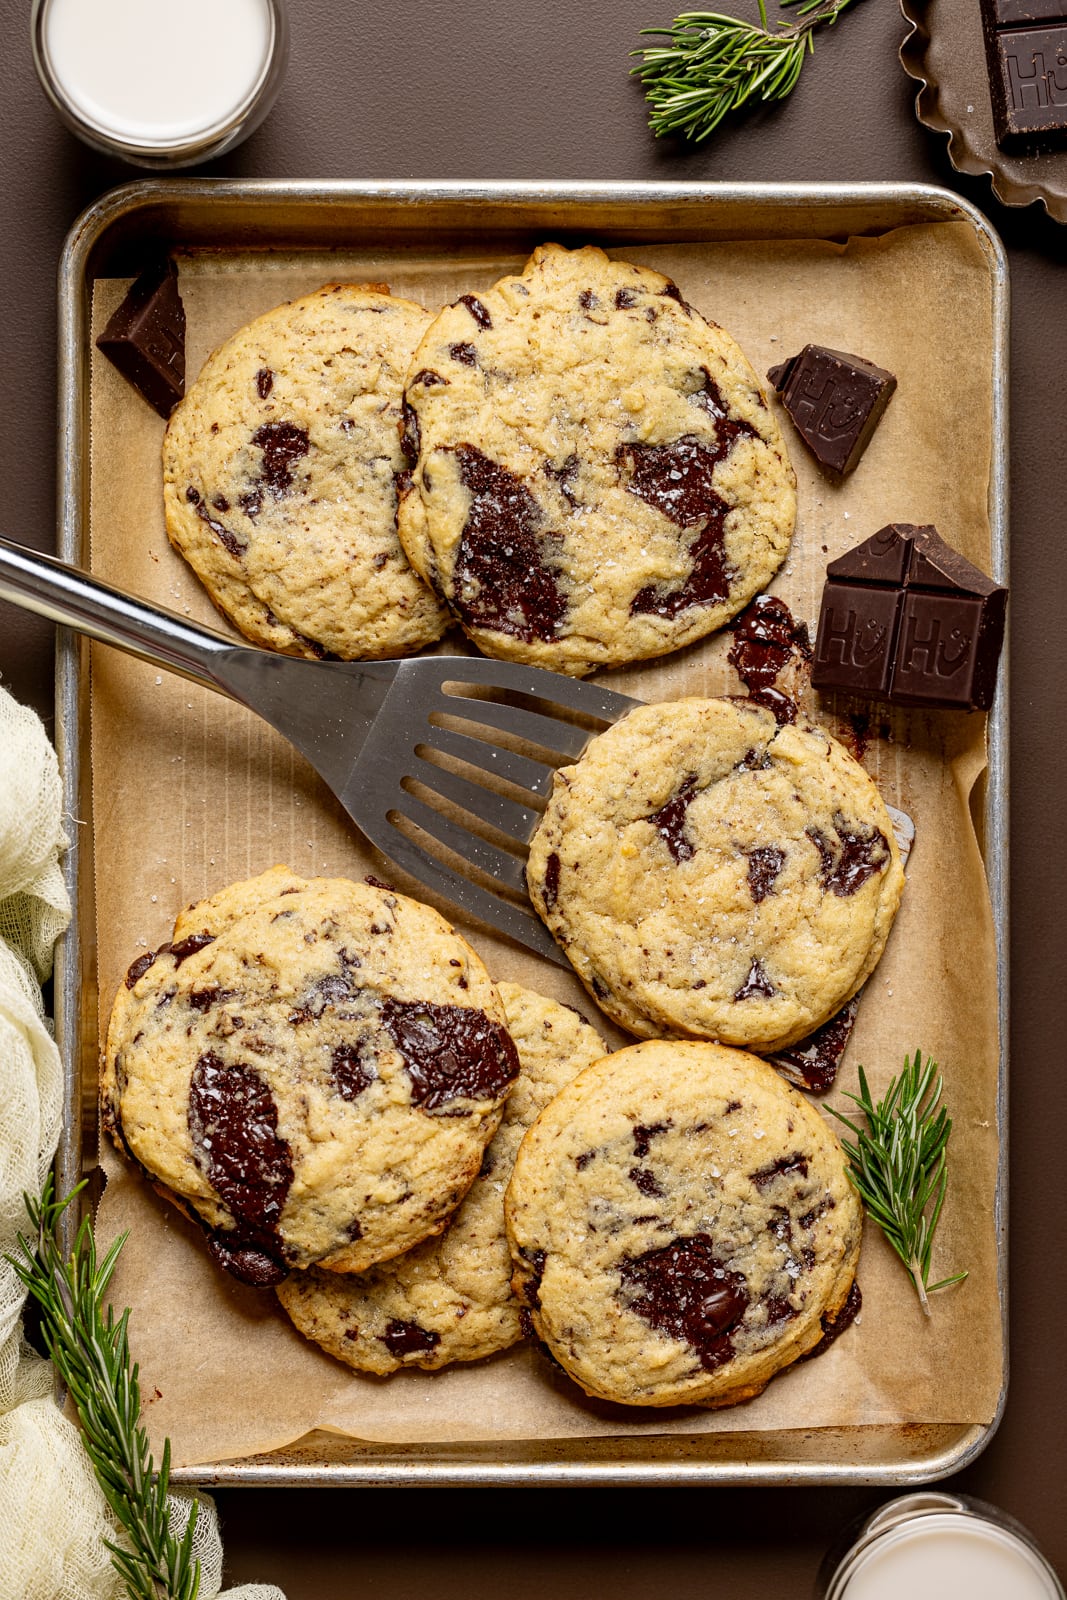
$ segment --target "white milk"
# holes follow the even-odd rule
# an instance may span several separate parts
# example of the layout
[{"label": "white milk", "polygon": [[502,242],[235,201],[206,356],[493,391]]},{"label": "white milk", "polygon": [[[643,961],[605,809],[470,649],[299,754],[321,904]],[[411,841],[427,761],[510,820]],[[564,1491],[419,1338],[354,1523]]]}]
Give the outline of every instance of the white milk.
[{"label": "white milk", "polygon": [[880,1537],[861,1556],[840,1593],[841,1600],[1056,1600],[1062,1592],[1046,1574],[1037,1558],[1012,1534],[962,1514],[925,1515]]},{"label": "white milk", "polygon": [[139,145],[166,144],[206,132],[225,122],[250,98],[267,69],[272,42],[272,20],[267,0],[50,0],[43,39],[54,76],[77,113],[100,130]]}]

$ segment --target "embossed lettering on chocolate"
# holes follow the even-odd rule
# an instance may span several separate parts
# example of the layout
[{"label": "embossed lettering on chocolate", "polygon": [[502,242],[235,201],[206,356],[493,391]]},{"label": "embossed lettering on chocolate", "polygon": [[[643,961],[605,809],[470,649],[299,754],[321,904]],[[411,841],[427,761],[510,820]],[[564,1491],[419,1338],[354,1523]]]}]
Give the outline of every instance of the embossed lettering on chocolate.
[{"label": "embossed lettering on chocolate", "polygon": [[988,711],[993,699],[1005,623],[1007,592],[944,542],[933,526],[891,524],[827,566],[811,682],[819,689],[844,691],[899,704]]},{"label": "embossed lettering on chocolate", "polygon": [[796,355],[768,372],[767,377],[781,397],[782,403],[808,448],[831,477],[841,478],[855,469],[897,385],[893,374],[860,357],[809,343]]}]

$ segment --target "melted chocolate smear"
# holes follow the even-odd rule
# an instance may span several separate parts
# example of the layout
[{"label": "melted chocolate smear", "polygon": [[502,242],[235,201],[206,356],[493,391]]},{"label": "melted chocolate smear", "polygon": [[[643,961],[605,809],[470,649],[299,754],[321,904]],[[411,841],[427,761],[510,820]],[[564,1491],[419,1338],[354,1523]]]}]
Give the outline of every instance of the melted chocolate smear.
[{"label": "melted chocolate smear", "polygon": [[769,978],[760,960],[757,958],[752,960],[745,982],[733,996],[734,1001],[742,1001],[754,997],[771,998],[779,992],[776,985]]},{"label": "melted chocolate smear", "polygon": [[[294,1175],[290,1147],[277,1133],[277,1109],[268,1085],[249,1065],[224,1063],[213,1051],[199,1057],[192,1074],[187,1120],[196,1162],[234,1218],[235,1229],[211,1235],[212,1252],[219,1264],[244,1281],[262,1282],[269,1265],[284,1277],[284,1250],[276,1228]],[[242,1275],[250,1270],[261,1275],[251,1278]]]},{"label": "melted chocolate smear", "polygon": [[835,1317],[825,1314],[821,1317],[822,1337],[800,1360],[807,1360],[821,1354],[851,1325],[862,1308],[862,1295],[857,1281],[854,1279],[845,1301]]},{"label": "melted chocolate smear", "polygon": [[542,893],[544,903],[546,910],[550,911],[554,909],[557,903],[560,879],[561,861],[558,853],[552,851],[547,858]]},{"label": "melted chocolate smear", "polygon": [[540,1307],[539,1290],[543,1277],[547,1256],[545,1251],[541,1249],[530,1250],[520,1246],[520,1254],[531,1270],[529,1277],[525,1280],[522,1291],[528,1305],[535,1308]]},{"label": "melted chocolate smear", "polygon": [[571,453],[558,468],[549,459],[544,462],[544,471],[547,477],[557,482],[563,495],[571,506],[578,504],[573,488],[574,479],[577,475],[580,464],[577,454]]},{"label": "melted chocolate smear", "polygon": [[678,863],[691,859],[695,853],[695,847],[685,832],[688,808],[697,793],[697,774],[688,774],[676,794],[659,810],[644,819],[655,827],[663,839],[674,861]]},{"label": "melted chocolate smear", "polygon": [[654,1198],[659,1198],[663,1197],[664,1192],[659,1182],[652,1171],[646,1168],[636,1168],[629,1169],[628,1176],[643,1196]]},{"label": "melted chocolate smear", "polygon": [[207,1244],[209,1253],[216,1265],[238,1280],[253,1287],[262,1288],[272,1287],[289,1276],[287,1267],[265,1252],[254,1247],[240,1243],[231,1243],[231,1235],[218,1231],[208,1235]]},{"label": "melted chocolate smear", "polygon": [[692,309],[684,299],[678,287],[672,280],[668,280],[666,287],[659,292],[662,297],[670,298],[676,302],[690,314]]},{"label": "melted chocolate smear", "polygon": [[309,432],[285,420],[264,424],[252,435],[252,443],[263,451],[262,477],[270,494],[276,499],[284,497],[293,484],[291,469],[294,463],[309,451]]},{"label": "melted chocolate smear", "polygon": [[836,1202],[829,1193],[825,1193],[812,1209],[801,1217],[798,1224],[803,1230],[809,1230],[819,1218],[836,1207]]},{"label": "melted chocolate smear", "polygon": [[807,1178],[808,1172],[808,1158],[802,1152],[796,1152],[788,1156],[782,1157],[752,1174],[752,1182],[762,1191],[777,1178],[792,1174]]},{"label": "melted chocolate smear", "polygon": [[287,1018],[288,1024],[296,1026],[320,1019],[327,1006],[335,1006],[354,999],[361,993],[362,985],[354,975],[361,965],[360,958],[343,949],[339,953],[340,970],[335,973],[328,973],[310,985],[300,1005],[294,1008]]},{"label": "melted chocolate smear", "polygon": [[247,549],[247,542],[212,516],[196,489],[190,485],[186,492],[186,500],[194,506],[197,517],[205,524],[234,559],[241,559]]},{"label": "melted chocolate smear", "polygon": [[388,1323],[385,1333],[379,1337],[394,1358],[399,1360],[408,1355],[420,1355],[432,1351],[440,1342],[440,1335],[434,1331],[425,1329],[415,1322],[393,1319]]},{"label": "melted chocolate smear", "polygon": [[259,397],[264,400],[270,395],[274,381],[274,372],[268,368],[261,368],[256,374],[255,381],[256,389]]},{"label": "melted chocolate smear", "polygon": [[416,467],[421,447],[421,436],[417,414],[405,396],[401,408],[400,441],[402,451],[411,468]]},{"label": "melted chocolate smear", "polygon": [[184,961],[199,951],[214,942],[216,936],[206,931],[202,931],[191,935],[184,939],[170,946],[170,952],[174,959],[176,967],[181,965]]},{"label": "melted chocolate smear", "polygon": [[717,421],[720,440],[725,434],[727,441],[725,454],[729,451],[734,441],[740,437],[760,438],[757,430],[744,419],[729,419],[728,408],[719,388],[706,368],[701,368],[704,384],[689,398]]},{"label": "melted chocolate smear", "polygon": [[825,1093],[833,1084],[854,1026],[857,1004],[855,996],[821,1027],[801,1041],[785,1050],[776,1052],[771,1059],[789,1077],[813,1093]]},{"label": "melted chocolate smear", "polygon": [[870,714],[866,712],[853,712],[848,714],[848,719],[856,759],[862,761],[869,746],[871,722]]},{"label": "melted chocolate smear", "polygon": [[378,1077],[373,1066],[366,1058],[366,1049],[362,1043],[339,1045],[333,1048],[331,1056],[331,1077],[338,1094],[346,1101],[354,1101]]},{"label": "melted chocolate smear", "polygon": [[810,661],[812,652],[806,623],[796,623],[784,602],[773,596],[759,595],[740,615],[732,626],[734,640],[727,658],[745,685],[751,698],[771,710],[779,726],[796,721],[797,709],[795,703],[776,686],[778,676],[795,656]]},{"label": "melted chocolate smear", "polygon": [[839,812],[834,812],[833,822],[836,838],[829,837],[818,828],[806,829],[807,836],[815,846],[821,858],[820,877],[824,888],[842,898],[852,895],[870,878],[881,871],[890,858],[890,849],[885,836],[880,830],[858,823],[852,824]]},{"label": "melted chocolate smear", "polygon": [[729,1270],[716,1255],[710,1236],[700,1233],[675,1240],[670,1245],[621,1262],[620,1275],[627,1288],[641,1292],[627,1302],[628,1308],[658,1330],[685,1341],[696,1350],[702,1367],[709,1373],[728,1361],[734,1352],[730,1333],[741,1321],[750,1302],[745,1277]]},{"label": "melted chocolate smear", "polygon": [[132,990],[140,979],[155,962],[158,952],[154,951],[147,951],[133,962],[128,969],[125,978],[125,985],[128,990]]},{"label": "melted chocolate smear", "polygon": [[411,1083],[411,1103],[431,1112],[456,1099],[497,1100],[519,1073],[518,1056],[509,1032],[480,1009],[386,999],[381,1007],[384,1025],[403,1058]]},{"label": "melted chocolate smear", "polygon": [[670,1120],[652,1125],[635,1125],[633,1129],[634,1153],[636,1158],[643,1159],[647,1156],[650,1148],[651,1140],[655,1137],[669,1130],[673,1125]]},{"label": "melted chocolate smear", "polygon": [[472,294],[465,294],[460,296],[456,303],[465,305],[478,326],[483,329],[489,329],[493,326],[491,316],[485,304]]},{"label": "melted chocolate smear", "polygon": [[556,575],[544,562],[545,549],[560,538],[556,533],[539,531],[543,515],[537,501],[517,476],[470,444],[455,446],[461,481],[471,499],[456,558],[454,574],[455,604],[462,621],[469,626],[490,628],[528,642],[554,639],[568,607]]},{"label": "melted chocolate smear", "polygon": [[467,342],[457,342],[449,345],[449,354],[452,359],[471,368],[477,366],[477,353],[474,345]]},{"label": "melted chocolate smear", "polygon": [[638,592],[631,603],[631,614],[652,614],[672,618],[693,605],[721,602],[729,596],[730,582],[724,547],[724,521],[729,508],[713,487],[713,473],[717,463],[726,457],[742,426],[724,421],[719,424],[718,436],[714,442],[690,434],[665,445],[632,444],[618,446],[617,457],[630,460],[632,474],[627,490],[682,527],[699,529],[688,551],[692,570],[681,585],[673,589],[650,584]]},{"label": "melted chocolate smear", "polygon": [[437,386],[448,386],[448,380],[440,374],[430,369],[421,369],[410,382],[420,384],[426,388]]},{"label": "melted chocolate smear", "polygon": [[191,990],[185,997],[190,1008],[200,1013],[205,1013],[215,1004],[221,1005],[236,997],[238,991],[225,989],[219,986],[212,986],[201,989]]},{"label": "melted chocolate smear", "polygon": [[776,881],[783,868],[787,854],[777,846],[756,847],[748,852],[748,879],[749,889],[754,903],[759,904],[773,892]]}]

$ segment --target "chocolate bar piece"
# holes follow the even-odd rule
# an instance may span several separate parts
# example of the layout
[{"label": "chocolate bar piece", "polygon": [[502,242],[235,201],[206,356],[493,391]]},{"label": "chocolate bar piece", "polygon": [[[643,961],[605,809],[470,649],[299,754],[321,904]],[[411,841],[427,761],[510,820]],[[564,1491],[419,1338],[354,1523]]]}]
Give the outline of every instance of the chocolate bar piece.
[{"label": "chocolate bar piece", "polygon": [[857,356],[808,343],[798,354],[768,372],[768,380],[780,395],[782,403],[814,457],[832,477],[842,478],[856,467],[897,385],[893,374]]},{"label": "chocolate bar piece", "polygon": [[890,525],[827,566],[811,680],[815,688],[848,692],[903,705],[987,710],[992,702],[1004,629],[1007,592],[946,544],[932,526]]},{"label": "chocolate bar piece", "polygon": [[981,6],[996,142],[1007,151],[1039,150],[1067,143],[1067,0],[982,0]]},{"label": "chocolate bar piece", "polygon": [[178,287],[177,269],[169,259],[139,276],[97,340],[97,346],[161,416],[167,419],[185,392],[185,313]]}]

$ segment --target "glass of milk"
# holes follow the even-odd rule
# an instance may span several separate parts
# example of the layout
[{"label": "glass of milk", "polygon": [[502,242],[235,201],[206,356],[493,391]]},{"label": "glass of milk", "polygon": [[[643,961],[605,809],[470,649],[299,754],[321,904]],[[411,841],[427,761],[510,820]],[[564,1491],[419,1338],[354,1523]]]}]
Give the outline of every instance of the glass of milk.
[{"label": "glass of milk", "polygon": [[35,62],[42,85],[68,127],[92,147],[138,165],[160,168],[187,166],[217,156],[246,137],[267,113],[280,87],[289,47],[285,0],[34,0],[31,25]]},{"label": "glass of milk", "polygon": [[867,1518],[843,1558],[835,1551],[824,1565],[817,1588],[818,1600],[1065,1600],[1063,1587],[1024,1529],[1000,1510],[966,1496],[923,1491],[894,1500]]}]

